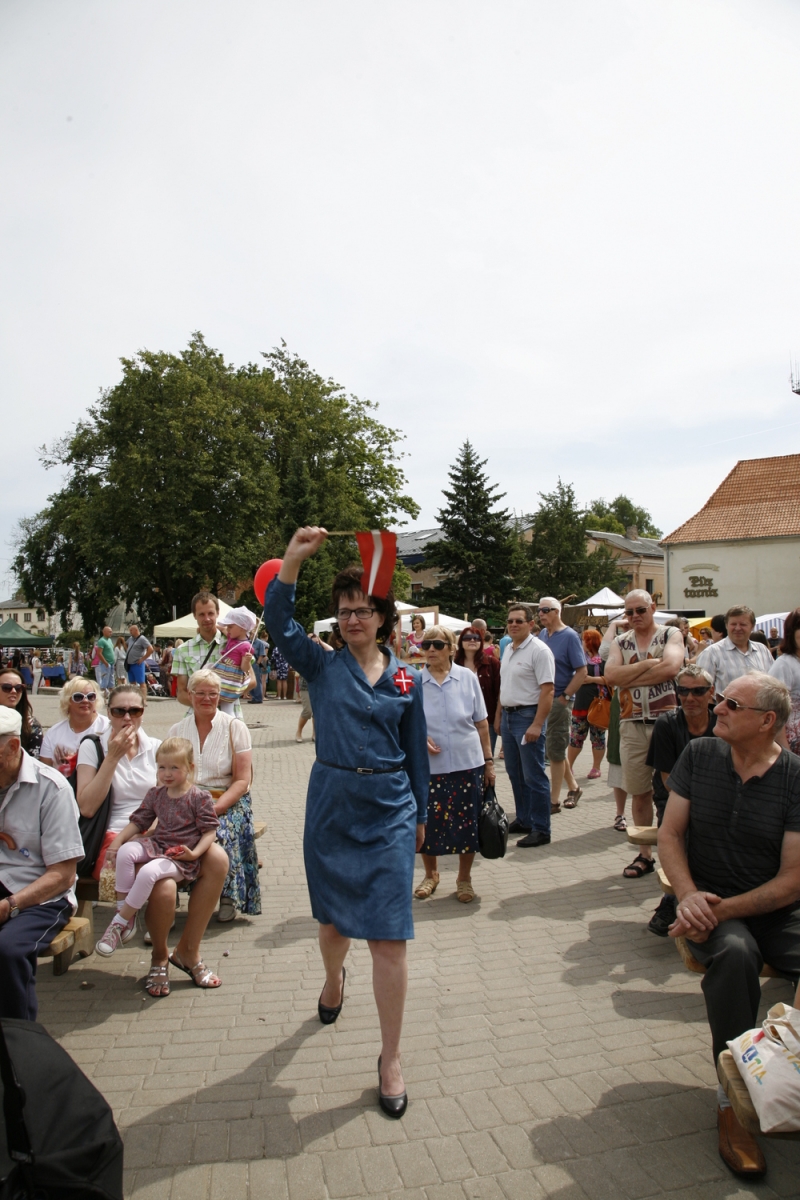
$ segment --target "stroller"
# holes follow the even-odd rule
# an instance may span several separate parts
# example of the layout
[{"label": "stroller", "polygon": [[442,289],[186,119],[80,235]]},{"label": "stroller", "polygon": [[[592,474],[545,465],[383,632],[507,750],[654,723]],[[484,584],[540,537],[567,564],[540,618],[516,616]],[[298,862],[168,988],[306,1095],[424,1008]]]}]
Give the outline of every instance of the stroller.
[{"label": "stroller", "polygon": [[148,696],[165,698],[166,694],[165,690],[157,675],[146,667],[145,674],[145,678]]}]

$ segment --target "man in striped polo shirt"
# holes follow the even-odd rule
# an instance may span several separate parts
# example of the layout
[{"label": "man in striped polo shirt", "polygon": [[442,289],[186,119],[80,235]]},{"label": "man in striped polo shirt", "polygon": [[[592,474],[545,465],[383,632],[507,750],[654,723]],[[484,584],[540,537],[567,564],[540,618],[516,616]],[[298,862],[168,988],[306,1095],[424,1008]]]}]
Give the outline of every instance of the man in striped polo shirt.
[{"label": "man in striped polo shirt", "polygon": [[[715,1063],[729,1041],[756,1026],[760,995],[759,970],[765,961],[797,983],[800,978],[800,759],[775,741],[790,714],[790,694],[779,679],[754,671],[730,682],[715,709],[717,719],[713,736],[691,740],[666,781],[670,794],[659,833],[658,854],[678,900],[676,919],[670,930],[671,936],[685,936],[695,958],[707,967],[702,984],[712,1036]],[[720,1088],[718,1118],[720,1156],[735,1173],[753,1178],[764,1173],[767,1165],[755,1140],[741,1127]]]}]

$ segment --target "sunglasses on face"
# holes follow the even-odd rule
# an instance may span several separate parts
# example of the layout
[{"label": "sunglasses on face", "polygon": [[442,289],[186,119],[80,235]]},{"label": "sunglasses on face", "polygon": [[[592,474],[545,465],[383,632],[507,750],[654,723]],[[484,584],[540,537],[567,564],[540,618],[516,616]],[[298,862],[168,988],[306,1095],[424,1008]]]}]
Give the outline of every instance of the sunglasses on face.
[{"label": "sunglasses on face", "polygon": [[129,715],[132,717],[141,716],[144,710],[142,706],[132,707],[127,707],[115,706],[110,708],[110,714],[116,718],[124,718],[125,715]]},{"label": "sunglasses on face", "polygon": [[626,616],[643,615],[649,611],[647,606],[642,606],[634,608],[628,609],[627,607],[624,611]]},{"label": "sunglasses on face", "polygon": [[97,692],[90,692],[85,694],[78,692],[74,692],[71,697],[71,701],[75,703],[88,702],[94,702],[97,698]]},{"label": "sunglasses on face", "polygon": [[433,648],[437,650],[442,650],[449,644],[444,641],[445,640],[437,639],[431,640],[422,640],[421,647],[424,651]]},{"label": "sunglasses on face", "polygon": [[679,697],[700,696],[707,694],[711,690],[710,685],[708,685],[701,687],[691,687],[677,686],[677,693]]},{"label": "sunglasses on face", "polygon": [[469,641],[472,642],[479,642],[482,640],[478,634],[465,634],[462,638],[462,643]]},{"label": "sunglasses on face", "polygon": [[728,711],[735,712],[742,710],[765,712],[770,710],[754,706],[748,706],[741,703],[734,699],[722,696],[719,702],[727,707]]},{"label": "sunglasses on face", "polygon": [[349,609],[343,608],[338,610],[335,615],[339,622],[347,622],[354,614],[358,620],[367,621],[371,616],[377,610],[373,608],[362,607],[357,609]]},{"label": "sunglasses on face", "polygon": [[559,611],[557,609],[550,607],[544,607],[540,606],[538,610],[539,614],[548,614],[555,611]]},{"label": "sunglasses on face", "polygon": [[0,687],[2,691],[9,694],[13,692],[14,693],[25,691],[23,683],[17,684],[3,683]]},{"label": "sunglasses on face", "polygon": [[528,623],[526,618],[507,618],[507,624],[511,625],[518,624],[526,624]]}]

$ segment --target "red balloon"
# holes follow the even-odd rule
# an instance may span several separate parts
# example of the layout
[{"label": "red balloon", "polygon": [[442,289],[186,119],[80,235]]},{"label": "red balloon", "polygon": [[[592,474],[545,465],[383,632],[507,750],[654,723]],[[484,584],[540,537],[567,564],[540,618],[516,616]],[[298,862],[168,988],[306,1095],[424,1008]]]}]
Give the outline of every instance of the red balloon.
[{"label": "red balloon", "polygon": [[283,559],[274,558],[262,564],[258,569],[255,575],[253,585],[255,593],[260,603],[263,605],[267,588],[272,580],[279,572],[283,564]]}]

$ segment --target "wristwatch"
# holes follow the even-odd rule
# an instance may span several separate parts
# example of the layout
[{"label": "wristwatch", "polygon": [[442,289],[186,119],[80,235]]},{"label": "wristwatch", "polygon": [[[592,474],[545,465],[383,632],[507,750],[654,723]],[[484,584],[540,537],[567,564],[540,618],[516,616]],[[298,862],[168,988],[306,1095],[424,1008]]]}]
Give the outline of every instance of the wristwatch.
[{"label": "wristwatch", "polygon": [[12,895],[6,898],[9,905],[9,915],[8,919],[13,919],[19,916],[21,911],[14,901]]}]

